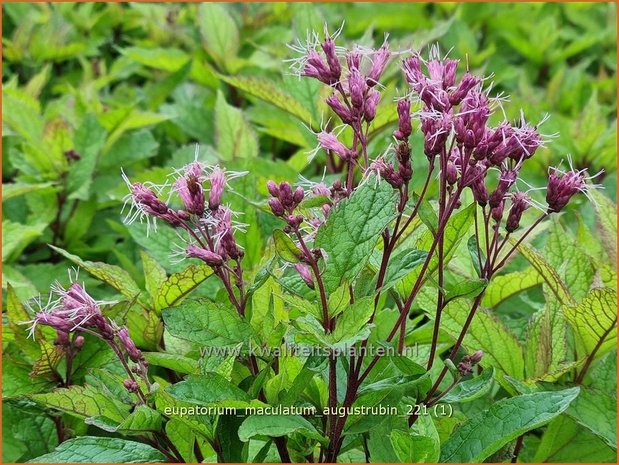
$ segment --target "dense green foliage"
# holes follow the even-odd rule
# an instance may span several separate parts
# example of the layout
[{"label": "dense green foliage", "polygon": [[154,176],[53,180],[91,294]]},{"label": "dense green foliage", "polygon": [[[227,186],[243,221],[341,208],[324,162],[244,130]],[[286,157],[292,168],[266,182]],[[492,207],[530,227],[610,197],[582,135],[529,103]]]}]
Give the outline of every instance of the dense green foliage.
[{"label": "dense green foliage", "polygon": [[[241,346],[252,338],[264,345],[277,346],[290,327],[304,342],[331,347],[385,339],[398,313],[383,302],[375,323],[366,324],[374,298],[367,295],[345,310],[349,282],[361,274],[359,286],[370,286],[381,261],[376,245],[382,231],[395,218],[394,191],[385,184],[365,184],[335,210],[314,243],[329,254],[329,267],[324,273],[331,317],[340,316],[338,331],[322,334],[314,295],[295,276],[276,274],[281,263],[298,261],[298,250],[268,210],[266,181],[320,180],[329,162],[323,152],[309,161],[317,130],[330,115],[319,83],[290,75],[286,61],[294,55],[287,45],[311,31],[344,24],[340,41],[379,47],[388,32],[392,50],[424,50],[435,41],[479,74],[493,71],[494,94],[509,93],[508,118],[517,118],[520,107],[534,123],[551,114],[541,129],[557,136],[526,165],[526,178],[532,185],[545,185],[547,168],[571,154],[576,167],[603,172],[593,206],[582,195],[544,227],[490,283],[475,278],[476,257],[469,252],[476,209],[463,207],[448,223],[446,241],[449,268],[438,354],[447,352],[462,327],[471,299],[485,289],[482,306],[463,342],[467,349],[484,351],[483,373],[459,384],[441,400],[453,408],[453,416],[423,416],[410,430],[396,418],[348,417],[339,461],[408,462],[510,460],[516,439],[527,432],[518,461],[614,462],[616,458],[616,69],[616,9],[614,4],[163,4],[135,3],[3,4],[3,191],[3,461],[68,461],[149,462],[167,459],[143,438],[163,428],[184,460],[280,461],[272,437],[288,436],[293,461],[303,460],[327,440],[319,422],[299,415],[229,418],[203,415],[167,418],[164,407],[210,406],[325,405],[325,363],[311,358],[282,357],[277,375],[266,362],[256,377],[236,357],[204,356],[202,346]],[[145,224],[124,225],[121,212],[127,191],[120,168],[134,181],[164,183],[171,169],[193,161],[196,142],[202,161],[248,172],[225,197],[249,227],[240,237],[253,311],[246,320],[224,306],[224,293],[211,268],[197,261],[179,263],[170,254],[177,233],[163,225],[148,236]],[[34,342],[19,322],[33,319],[23,302],[47,291],[54,281],[68,283],[66,269],[77,265],[91,295],[117,304],[106,306],[105,315],[123,322],[150,364],[157,386],[153,404],[132,409],[120,365],[105,344],[90,338],[68,368],[47,327]],[[415,401],[428,390],[429,375],[420,365],[430,343],[436,295],[424,289],[415,300],[406,343],[419,345],[421,354],[408,363],[383,360],[359,391],[359,406]],[[412,224],[414,245],[394,256],[382,289],[407,294],[432,240],[433,204]],[[389,67],[383,80],[383,96],[368,148],[377,155],[389,144],[398,118],[392,103],[404,83],[398,66]],[[416,129],[411,138],[414,189],[424,181],[423,137]],[[430,186],[427,199],[437,200],[437,188]],[[510,418],[496,429],[497,418]]]}]

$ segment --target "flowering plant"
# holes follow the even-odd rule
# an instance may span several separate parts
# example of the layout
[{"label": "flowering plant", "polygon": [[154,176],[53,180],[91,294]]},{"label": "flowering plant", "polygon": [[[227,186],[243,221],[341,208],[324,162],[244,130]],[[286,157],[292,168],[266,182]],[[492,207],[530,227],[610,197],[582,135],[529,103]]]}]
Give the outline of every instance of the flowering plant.
[{"label": "flowering plant", "polygon": [[[377,49],[340,47],[335,34],[291,47],[302,56],[291,61],[294,73],[323,83],[331,118],[315,133],[318,145],[310,156],[330,174],[313,180],[267,180],[262,201],[245,197],[234,188],[246,174],[196,159],[170,174],[164,183],[137,182],[122,173],[129,191],[125,199],[125,223],[146,222],[149,242],[165,233],[165,243],[180,270],[168,276],[156,259],[143,254],[146,294],[120,270],[57,250],[93,276],[110,284],[125,297],[121,302],[97,302],[75,278],[69,287],[53,286],[48,303],[23,307],[12,298],[10,314],[28,316],[29,334],[46,357],[35,372],[52,374],[58,389],[29,396],[34,402],[83,419],[92,428],[133,438],[113,443],[120,448],[135,447],[133,461],[298,461],[467,462],[517,460],[527,434],[555,420],[579,422],[610,444],[612,437],[581,417],[574,405],[591,400],[592,370],[605,370],[616,333],[615,292],[601,274],[585,286],[560,271],[527,242],[545,228],[558,228],[556,219],[580,193],[596,203],[595,177],[585,169],[550,167],[545,189],[532,188],[524,177],[527,164],[550,139],[523,116],[515,123],[500,117],[507,98],[493,95],[490,80],[459,69],[459,60],[443,57],[435,46],[426,58],[420,52],[392,52],[387,40]],[[542,284],[547,304],[531,317],[527,353],[492,311],[507,295]],[[399,62],[406,88],[395,102],[383,101],[382,77],[391,63]],[[110,448],[92,435],[64,441],[45,461],[75,459],[74,450],[87,446]],[[270,238],[256,265],[246,260],[247,250],[256,246],[243,238],[255,226],[269,230]],[[108,354],[109,371],[81,374],[76,364],[87,350]],[[374,123],[393,106],[394,128],[387,146],[372,145]],[[239,204],[257,205],[265,224],[247,223]],[[530,265],[526,272],[505,270],[519,253]],[[463,404],[489,398],[478,413],[465,411]],[[551,253],[560,254],[564,244],[553,244]],[[421,144],[412,143],[415,130],[421,132]],[[146,330],[134,333],[136,318]],[[59,428],[66,433],[70,426],[59,421]]]}]

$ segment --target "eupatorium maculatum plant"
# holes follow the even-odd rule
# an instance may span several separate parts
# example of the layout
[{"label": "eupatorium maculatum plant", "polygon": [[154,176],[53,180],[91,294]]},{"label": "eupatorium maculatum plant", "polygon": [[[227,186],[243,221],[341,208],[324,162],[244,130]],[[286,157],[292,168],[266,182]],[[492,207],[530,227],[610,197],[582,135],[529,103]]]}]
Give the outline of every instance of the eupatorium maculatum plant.
[{"label": "eupatorium maculatum plant", "polygon": [[[377,49],[339,47],[336,34],[290,47],[301,56],[291,60],[293,73],[322,83],[327,119],[316,133],[317,147],[309,156],[325,175],[314,180],[271,180],[258,188],[268,199],[245,198],[234,187],[246,174],[201,161],[197,153],[194,161],[172,172],[164,184],[134,182],[123,173],[129,192],[125,200],[126,223],[146,222],[153,242],[165,228],[172,240],[164,244],[179,265],[187,267],[168,277],[153,258],[143,261],[151,300],[127,287],[123,274],[69,255],[70,259],[129,298],[126,303],[96,302],[76,279],[68,289],[55,285],[48,303],[33,311],[30,335],[44,338],[43,330],[55,329],[54,357],[65,358],[66,375],[60,377],[61,390],[32,396],[39,403],[85,418],[88,424],[114,434],[133,436],[149,461],[295,461],[466,462],[516,460],[527,434],[562,414],[577,397],[589,371],[609,348],[616,321],[602,314],[615,294],[600,284],[577,300],[550,264],[526,243],[558,216],[576,195],[595,196],[592,178],[585,169],[549,167],[546,187],[532,188],[525,178],[525,167],[549,139],[523,115],[513,122],[502,116],[506,97],[493,95],[490,79],[473,74],[433,46],[428,54],[391,51],[387,40]],[[520,344],[492,313],[494,305],[520,289],[510,279],[543,284],[548,306],[536,316],[529,327],[533,354],[525,359]],[[86,388],[75,384],[74,363],[90,344],[113,351],[115,371],[89,379]],[[247,266],[244,235],[251,227],[261,227],[271,234],[259,267]],[[388,66],[400,66],[404,85],[396,101],[386,101],[381,80]],[[124,308],[138,308],[137,318],[146,318],[156,341],[154,347],[132,333]],[[535,275],[501,273],[519,253],[530,263]],[[246,224],[238,200],[260,208],[262,225]],[[383,147],[372,138],[378,122],[393,122],[391,136]],[[477,413],[463,413],[460,404],[486,398]],[[598,328],[590,333],[582,329],[582,319],[597,318]],[[198,299],[187,294],[207,286]]]}]

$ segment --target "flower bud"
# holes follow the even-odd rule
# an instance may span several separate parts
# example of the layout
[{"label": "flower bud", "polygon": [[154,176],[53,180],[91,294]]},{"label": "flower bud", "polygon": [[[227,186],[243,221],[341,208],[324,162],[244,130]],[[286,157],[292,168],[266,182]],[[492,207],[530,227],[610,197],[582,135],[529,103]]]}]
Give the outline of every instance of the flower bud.
[{"label": "flower bud", "polygon": [[367,122],[371,122],[375,118],[376,114],[377,106],[380,99],[380,93],[374,89],[370,89],[364,107],[364,117]]},{"label": "flower bud", "polygon": [[578,172],[573,170],[563,173],[555,170],[549,175],[548,180],[546,200],[548,204],[548,213],[558,212],[564,208],[572,197],[579,192],[585,192],[586,186],[582,172]]},{"label": "flower bud", "polygon": [[79,349],[79,348],[83,347],[85,340],[85,339],[83,336],[79,335],[77,336],[76,336],[73,343],[75,347]]},{"label": "flower bud", "polygon": [[390,53],[388,49],[388,45],[385,43],[373,56],[372,65],[368,73],[367,78],[367,85],[371,87],[377,84],[386,67],[390,57]]},{"label": "flower bud", "polygon": [[366,86],[365,80],[361,74],[357,69],[353,69],[350,73],[348,77],[348,88],[352,105],[355,108],[360,111],[363,109],[364,99],[365,94]]},{"label": "flower bud", "polygon": [[302,76],[312,77],[328,85],[332,85],[336,83],[337,79],[334,80],[330,67],[315,50],[310,50],[308,53],[305,66],[302,72]]},{"label": "flower bud", "polygon": [[282,216],[284,213],[284,208],[279,200],[275,198],[271,198],[267,201],[272,211],[275,216]]},{"label": "flower bud", "polygon": [[456,165],[451,161],[449,161],[446,166],[446,173],[445,171],[446,180],[448,184],[452,185],[456,183],[458,178],[458,169]]},{"label": "flower bud", "polygon": [[505,227],[509,233],[513,232],[518,229],[520,220],[524,211],[530,207],[530,203],[528,195],[522,192],[516,192],[512,194],[511,199],[512,206],[511,207],[507,219]]},{"label": "flower bud", "polygon": [[341,103],[336,94],[332,94],[326,99],[326,103],[330,106],[336,115],[341,119],[343,123],[347,124],[351,124],[353,121],[353,117],[350,111],[346,106]]},{"label": "flower bud", "polygon": [[312,289],[314,289],[314,283],[311,271],[310,270],[307,266],[301,263],[294,264],[295,269],[306,284],[306,285]]},{"label": "flower bud", "polygon": [[458,86],[449,97],[449,101],[451,105],[458,105],[466,97],[470,90],[474,88],[480,81],[479,78],[467,72],[463,77],[460,82]]},{"label": "flower bud", "polygon": [[137,382],[129,379],[127,379],[123,381],[124,388],[125,387],[126,388],[128,392],[133,393],[137,392],[139,390],[139,386]]},{"label": "flower bud", "polygon": [[341,73],[341,67],[336,52],[334,39],[328,38],[323,42],[321,46],[325,54],[327,62],[331,75],[332,83],[333,81],[337,82],[339,80]]},{"label": "flower bud", "polygon": [[351,151],[342,144],[333,133],[323,131],[318,134],[317,137],[319,143],[323,149],[334,152],[336,154],[341,158],[345,160],[349,160],[351,156]]},{"label": "flower bud", "polygon": [[293,195],[293,199],[295,204],[297,205],[300,203],[301,203],[304,198],[304,192],[303,188],[299,186],[300,187],[297,187]]},{"label": "flower bud", "polygon": [[274,181],[270,180],[267,183],[267,189],[271,196],[278,198],[280,194],[279,189],[277,185]]},{"label": "flower bud", "polygon": [[403,99],[398,102],[397,106],[398,120],[398,129],[394,133],[394,137],[399,140],[406,141],[411,134],[412,130],[410,115],[410,101],[407,99]]},{"label": "flower bud", "polygon": [[503,215],[505,202],[502,199],[498,204],[491,208],[491,215],[493,219],[498,224],[501,220]]},{"label": "flower bud", "polygon": [[210,182],[209,201],[209,210],[215,210],[220,206],[223,192],[226,182],[225,171],[218,167],[215,167],[213,171],[209,177]]},{"label": "flower bud", "polygon": [[518,173],[516,170],[502,170],[501,173],[498,184],[494,192],[490,195],[489,202],[489,206],[493,208],[499,205],[513,184],[515,183]]},{"label": "flower bud", "polygon": [[213,252],[197,246],[193,244],[189,244],[186,249],[187,256],[190,258],[196,258],[200,259],[210,266],[212,267],[221,266],[223,263],[223,258],[218,254]]},{"label": "flower bud", "polygon": [[123,346],[129,357],[133,362],[138,362],[142,358],[142,354],[140,350],[136,347],[128,332],[127,327],[123,327],[118,330],[117,335],[119,340]]}]

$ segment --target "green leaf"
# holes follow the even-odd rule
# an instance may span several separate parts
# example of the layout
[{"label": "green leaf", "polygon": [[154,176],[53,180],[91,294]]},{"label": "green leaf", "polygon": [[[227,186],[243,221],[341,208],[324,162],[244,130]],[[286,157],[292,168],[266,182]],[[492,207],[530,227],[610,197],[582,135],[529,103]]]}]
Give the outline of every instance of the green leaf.
[{"label": "green leaf", "polygon": [[[486,411],[476,414],[456,429],[453,434],[442,447],[440,461],[452,463],[457,462],[464,463],[481,462],[510,441],[526,432],[544,425],[567,409],[571,402],[575,399],[579,392],[579,387],[558,391],[527,394],[501,400],[495,403]],[[475,440],[471,441],[472,436]]]},{"label": "green leaf", "polygon": [[[155,299],[158,294],[162,284],[166,281],[167,277],[166,271],[159,264],[154,258],[144,251],[140,250],[140,255],[142,262],[144,273],[146,291]],[[171,306],[170,304],[165,306]]]},{"label": "green leaf", "polygon": [[93,175],[97,165],[99,154],[105,142],[107,134],[105,130],[98,122],[96,115],[89,113],[84,118],[81,125],[77,130],[74,136],[74,142],[75,150],[79,153],[80,158],[71,169],[67,177],[67,190],[69,194],[69,199],[74,199],[87,200],[90,196],[90,188],[92,183]]},{"label": "green leaf", "polygon": [[143,352],[144,357],[150,365],[163,367],[184,374],[195,374],[199,372],[199,362],[193,359],[175,354],[159,352]]},{"label": "green leaf", "polygon": [[312,122],[312,115],[306,108],[291,95],[284,91],[281,85],[267,78],[258,76],[231,76],[217,75],[220,79],[240,90],[271,104],[308,124]]},{"label": "green leaf", "polygon": [[139,434],[153,432],[160,432],[162,424],[162,417],[160,413],[145,405],[138,405],[125,419],[120,422],[115,422],[104,416],[100,417],[92,417],[85,420],[86,424],[92,425],[111,433],[132,434]]},{"label": "green leaf", "polygon": [[595,349],[598,357],[611,350],[616,346],[617,328],[617,292],[609,288],[598,288],[590,291],[584,300],[579,305],[563,307],[563,313],[575,332],[586,353],[591,354]]},{"label": "green leaf", "polygon": [[34,463],[148,463],[167,462],[166,458],[162,453],[150,446],[142,443],[115,438],[83,436],[67,440],[57,447],[55,451],[41,456],[29,462]]},{"label": "green leaf", "polygon": [[[215,106],[215,137],[217,150],[222,159],[226,161],[237,159],[248,159],[256,157],[259,152],[258,140],[254,130],[248,123],[241,110],[230,105],[226,101],[223,93],[219,90]],[[217,6],[214,4],[207,4],[213,6]]]},{"label": "green leaf", "polygon": [[471,279],[459,282],[454,285],[447,288],[445,292],[445,303],[449,302],[457,298],[470,298],[475,297],[480,294],[484,290],[488,283],[486,279]]},{"label": "green leaf", "polygon": [[281,258],[283,260],[290,263],[298,263],[302,254],[301,250],[295,245],[291,238],[280,229],[273,230],[273,237],[276,251]]},{"label": "green leaf", "polygon": [[[408,249],[390,258],[384,280],[382,290],[387,290],[394,286],[402,279],[418,266],[424,262],[427,256],[427,252],[422,250],[412,249]],[[375,283],[377,278],[373,279]],[[374,289],[375,285],[372,286]]]},{"label": "green leaf", "polygon": [[255,406],[257,407],[265,405],[258,401],[252,401],[247,393],[233,384],[221,375],[213,372],[209,372],[202,375],[191,375],[185,380],[167,387],[166,390],[171,396],[178,400],[195,404],[210,406],[215,406],[219,405],[223,407],[237,408],[241,409],[250,406]]},{"label": "green leaf", "polygon": [[594,200],[593,204],[596,210],[598,221],[601,231],[601,239],[612,263],[615,263],[617,259],[617,245],[616,241],[617,237],[617,208],[610,199],[595,190],[590,190],[591,194]]},{"label": "green leaf", "polygon": [[374,310],[374,298],[371,296],[357,300],[345,310],[342,313],[338,320],[334,331],[327,337],[335,343],[349,340],[355,337],[366,325]]},{"label": "green leaf", "polygon": [[587,387],[581,387],[580,395],[571,404],[565,413],[571,417],[578,423],[588,429],[603,440],[611,447],[616,450],[617,448],[617,433],[616,429],[617,421],[617,402],[616,397],[613,397],[601,391]]},{"label": "green leaf", "polygon": [[551,375],[549,380],[552,380],[552,374],[560,371],[566,360],[568,350],[565,319],[556,306],[546,305],[544,309],[535,313],[531,318],[527,332],[527,340],[525,354],[525,361],[527,378],[544,379]]},{"label": "green leaf", "polygon": [[99,262],[84,261],[79,257],[68,252],[63,249],[50,245],[48,246],[58,253],[85,270],[96,278],[108,284],[125,296],[132,299],[141,293],[140,289],[127,271],[117,266]]},{"label": "green leaf", "polygon": [[2,407],[3,439],[2,456],[2,463],[21,463],[51,451],[58,445],[58,437],[55,423],[44,411],[32,403],[23,400],[15,401],[8,401],[4,400]]},{"label": "green leaf", "polygon": [[531,267],[528,267],[522,271],[513,272],[493,277],[487,287],[482,300],[482,305],[488,307],[496,307],[499,303],[520,292],[526,290],[543,283],[544,281],[542,277],[538,271]]},{"label": "green leaf", "polygon": [[578,462],[583,463],[616,463],[616,451],[607,446],[603,441],[579,425],[567,415],[561,415],[550,422],[544,434],[537,450],[531,461],[537,463],[545,463],[549,462],[562,463]]},{"label": "green leaf", "polygon": [[104,416],[120,423],[128,415],[130,406],[122,403],[111,397],[106,393],[91,386],[81,386],[75,385],[68,388],[59,388],[50,393],[40,394],[35,394],[31,396],[34,401],[42,405],[62,411],[78,417],[89,417]]},{"label": "green leaf", "polygon": [[440,453],[440,443],[437,431],[433,424],[431,416],[427,415],[422,415],[418,419],[410,433],[398,430],[391,431],[390,440],[394,450],[398,457],[400,463],[434,463],[438,461]]},{"label": "green leaf", "polygon": [[586,295],[590,288],[593,281],[595,271],[590,258],[579,247],[579,245],[573,237],[561,226],[556,218],[551,224],[545,250],[545,256],[549,264],[555,268],[558,274],[566,285],[570,293],[577,302],[581,301]]},{"label": "green leaf", "polygon": [[244,342],[248,342],[251,330],[247,322],[242,319],[237,313],[207,300],[202,299],[184,302],[181,306],[164,309],[162,315],[166,328],[173,336],[200,344],[204,346],[232,346]]},{"label": "green leaf", "polygon": [[15,261],[27,246],[41,235],[46,227],[45,224],[28,225],[17,223],[7,219],[3,219],[2,224],[2,262],[5,263]]},{"label": "green leaf", "polygon": [[213,269],[206,265],[191,265],[181,272],[174,273],[162,282],[158,289],[154,300],[155,304],[155,309],[159,311],[167,307],[172,307],[179,304],[183,299],[201,283],[213,274]]},{"label": "green leaf", "polygon": [[54,185],[54,184],[50,182],[42,183],[30,184],[18,182],[12,183],[2,183],[2,203],[10,199],[43,189],[47,188]]},{"label": "green leaf", "polygon": [[328,293],[338,288],[343,281],[351,281],[361,270],[369,258],[380,235],[384,229],[395,216],[395,206],[396,192],[386,183],[370,179],[356,189],[349,198],[342,201],[330,211],[327,221],[319,228],[315,241],[315,247],[323,249],[326,254],[327,266],[323,275],[323,280]]},{"label": "green leaf", "polygon": [[240,46],[239,33],[238,29],[234,20],[224,5],[209,3],[205,3],[199,7],[197,16],[198,26],[206,48],[209,53],[220,66],[229,68],[230,62],[236,58]]},{"label": "green leaf", "polygon": [[[482,308],[477,311],[463,340],[463,345],[472,351],[481,349],[484,353],[482,365],[488,364],[517,379],[524,379],[524,359],[522,349],[515,336],[493,314]],[[443,317],[441,321],[442,329],[453,337],[457,338],[470,311],[470,303],[465,299],[455,299],[445,306],[443,313]],[[436,307],[436,292],[428,288],[422,289],[417,298],[419,305],[430,315],[434,314]]]},{"label": "green leaf", "polygon": [[494,371],[491,366],[490,368],[485,368],[482,374],[471,379],[461,381],[444,396],[439,402],[449,404],[452,403],[461,403],[468,402],[480,398],[491,390]]},{"label": "green leaf", "polygon": [[280,437],[287,436],[297,432],[306,437],[317,439],[325,443],[326,440],[315,428],[309,421],[302,417],[297,415],[251,415],[244,420],[239,429],[238,434],[241,441],[246,442],[256,436]]},{"label": "green leaf", "polygon": [[570,305],[574,303],[574,299],[570,294],[565,284],[554,267],[547,262],[541,254],[532,248],[522,242],[517,248],[524,257],[539,274],[552,291],[561,304],[566,305]]}]

